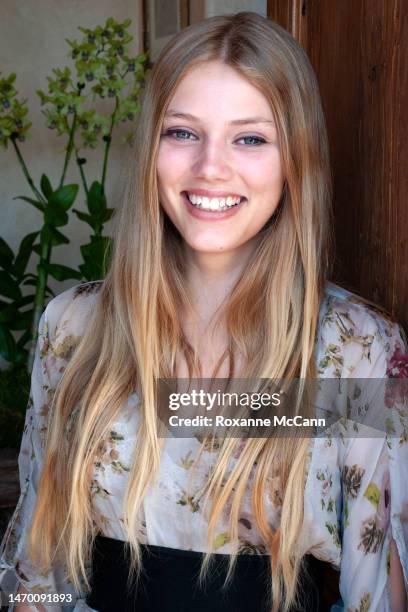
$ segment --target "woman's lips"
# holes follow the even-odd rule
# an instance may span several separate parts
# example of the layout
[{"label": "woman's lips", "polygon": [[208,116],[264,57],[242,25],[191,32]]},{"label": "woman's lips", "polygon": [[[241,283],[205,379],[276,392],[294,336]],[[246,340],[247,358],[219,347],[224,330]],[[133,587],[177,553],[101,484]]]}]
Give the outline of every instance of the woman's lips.
[{"label": "woman's lips", "polygon": [[243,198],[240,203],[229,208],[225,210],[219,211],[210,211],[198,208],[192,204],[187,196],[186,192],[182,192],[182,197],[187,207],[188,212],[193,216],[198,219],[214,221],[223,219],[228,218],[236,214],[242,207],[246,202],[246,198]]}]

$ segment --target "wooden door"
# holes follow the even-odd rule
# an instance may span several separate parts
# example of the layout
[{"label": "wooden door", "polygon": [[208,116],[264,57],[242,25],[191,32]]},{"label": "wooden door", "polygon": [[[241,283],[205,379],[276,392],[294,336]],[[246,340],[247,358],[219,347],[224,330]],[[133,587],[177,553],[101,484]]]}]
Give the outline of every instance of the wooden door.
[{"label": "wooden door", "polygon": [[408,333],[408,76],[406,68],[408,53],[408,3],[403,0],[268,0],[268,16],[290,31],[305,48],[318,77],[328,128],[333,173],[335,225],[337,248],[333,280],[387,308],[399,321]]}]

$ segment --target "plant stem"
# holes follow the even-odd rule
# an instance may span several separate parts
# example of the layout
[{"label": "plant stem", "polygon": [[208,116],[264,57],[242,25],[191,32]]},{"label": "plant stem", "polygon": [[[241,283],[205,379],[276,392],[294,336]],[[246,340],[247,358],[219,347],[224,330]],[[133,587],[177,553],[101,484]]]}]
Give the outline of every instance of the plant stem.
[{"label": "plant stem", "polygon": [[106,177],[108,157],[112,136],[115,118],[119,103],[118,97],[116,95],[115,100],[115,107],[113,112],[111,116],[111,121],[110,126],[109,137],[106,143],[104,156],[102,176],[101,183],[102,191],[104,191]]},{"label": "plant stem", "polygon": [[34,311],[31,332],[31,337],[32,339],[29,354],[27,368],[28,373],[31,374],[35,356],[35,352],[37,341],[39,321],[44,307],[45,297],[45,292],[48,275],[43,265],[49,263],[51,251],[51,240],[47,239],[42,245],[40,261],[37,267],[38,275],[38,281],[36,289],[34,304]]},{"label": "plant stem", "polygon": [[31,189],[40,202],[47,204],[41,193],[37,189],[29,172],[19,148],[14,138],[10,138],[11,141],[14,147],[18,159],[22,168],[24,174],[29,184]]},{"label": "plant stem", "polygon": [[75,151],[76,160],[79,170],[82,182],[86,196],[88,196],[89,190],[87,183],[85,174],[83,170],[83,164],[78,163],[79,156],[78,155],[78,151],[76,148]]},{"label": "plant stem", "polygon": [[73,147],[74,135],[76,126],[77,114],[75,111],[69,135],[69,139],[66,151],[63,170],[59,186],[60,187],[63,185],[65,178]]}]

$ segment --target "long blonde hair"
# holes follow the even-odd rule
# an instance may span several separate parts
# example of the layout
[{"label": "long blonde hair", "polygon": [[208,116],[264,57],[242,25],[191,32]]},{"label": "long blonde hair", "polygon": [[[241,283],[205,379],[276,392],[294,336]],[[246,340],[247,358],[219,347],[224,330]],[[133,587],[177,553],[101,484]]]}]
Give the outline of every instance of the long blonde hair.
[{"label": "long blonde hair", "polygon": [[[289,33],[275,23],[250,12],[228,16],[216,16],[185,29],[169,42],[149,75],[137,126],[135,153],[117,220],[111,266],[99,292],[96,306],[83,337],[67,367],[54,398],[43,469],[29,541],[33,561],[46,571],[57,548],[65,560],[76,589],[88,584],[86,568],[91,555],[94,530],[90,492],[93,462],[101,439],[108,434],[127,397],[137,389],[140,400],[140,426],[124,503],[124,527],[132,555],[132,569],[140,569],[140,550],[137,537],[138,517],[147,488],[159,471],[161,443],[158,436],[156,378],[173,376],[180,346],[192,362],[178,314],[190,301],[185,288],[181,238],[160,207],[155,164],[164,114],[178,84],[189,68],[214,59],[233,67],[264,94],[271,106],[277,127],[285,184],[277,212],[262,230],[256,253],[233,289],[228,302],[226,322],[232,356],[238,347],[246,356],[246,376],[269,379],[314,377],[315,371],[313,358],[319,307],[329,267],[331,189],[327,138],[317,81],[306,54]],[[212,500],[207,539],[211,544],[217,522],[227,502],[231,503],[230,530],[232,541],[237,538],[240,506],[251,471],[255,467],[252,495],[254,518],[271,558],[272,610],[287,609],[294,603],[304,550],[300,545],[304,510],[303,497],[310,440],[298,437],[287,444],[276,438],[248,439],[231,473],[225,478],[237,440],[224,439],[207,487]],[[280,526],[274,533],[268,522],[263,500],[271,468],[280,478],[283,499]],[[207,568],[211,553],[207,553],[202,567]],[[231,556],[230,571],[236,559],[236,553]],[[73,406],[80,406],[73,420]]]}]

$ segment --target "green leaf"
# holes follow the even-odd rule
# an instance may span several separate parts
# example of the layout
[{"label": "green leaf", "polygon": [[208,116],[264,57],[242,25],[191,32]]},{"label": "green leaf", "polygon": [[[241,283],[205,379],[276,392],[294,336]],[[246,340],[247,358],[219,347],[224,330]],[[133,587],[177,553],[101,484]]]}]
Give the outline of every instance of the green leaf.
[{"label": "green leaf", "polygon": [[14,255],[13,251],[4,239],[0,237],[0,265],[5,269],[10,271],[13,265]]},{"label": "green leaf", "polygon": [[47,285],[45,289],[45,294],[46,296],[55,297],[55,292]]},{"label": "green leaf", "polygon": [[21,348],[24,347],[25,344],[31,340],[31,329],[24,332],[24,333],[19,339],[16,344],[18,346],[17,347]]},{"label": "green leaf", "polygon": [[17,309],[11,305],[10,306],[6,306],[5,308],[0,309],[0,323],[9,323],[13,321],[18,313]]},{"label": "green leaf", "polygon": [[105,211],[107,206],[106,197],[102,188],[102,186],[98,181],[94,181],[91,186],[88,193],[87,199],[87,203],[88,209],[92,216],[98,216]]},{"label": "green leaf", "polygon": [[380,500],[380,496],[381,496],[379,487],[373,482],[370,482],[366,489],[364,493],[364,497],[369,501],[377,508],[379,504]]},{"label": "green leaf", "polygon": [[[34,277],[32,278],[28,278],[22,282],[22,285],[27,286],[32,286],[36,287],[38,282],[38,277]],[[51,297],[55,297],[55,294],[49,286],[47,285],[45,288],[45,293],[51,296]]]},{"label": "green leaf", "polygon": [[28,278],[22,282],[22,285],[25,286],[36,286],[38,282],[38,279],[36,278]]},{"label": "green leaf", "polygon": [[70,240],[64,235],[56,229],[54,228],[50,228],[51,239],[51,243],[53,246],[57,246],[61,244],[69,244]]},{"label": "green leaf", "polygon": [[83,244],[81,247],[81,253],[84,260],[90,259],[97,263],[101,263],[105,256],[107,249],[109,248],[111,239],[107,236],[91,236],[91,241],[87,244]]},{"label": "green leaf", "polygon": [[111,208],[107,208],[104,215],[102,219],[102,222],[105,223],[110,220],[110,219],[113,215],[115,213],[115,209]]},{"label": "green leaf", "polygon": [[13,305],[17,308],[21,308],[28,305],[29,304],[33,304],[35,299],[35,295],[33,294],[31,295],[25,296],[20,299],[21,300],[16,300]]},{"label": "green leaf", "polygon": [[213,546],[216,550],[217,549],[222,547],[230,541],[230,537],[229,533],[225,532],[222,532],[224,533],[220,533],[214,540],[213,542]]},{"label": "green leaf", "polygon": [[24,274],[23,279],[30,278],[34,279],[36,281],[38,280],[38,276],[36,274],[29,272],[28,272]]},{"label": "green leaf", "polygon": [[92,216],[86,213],[84,213],[74,208],[72,212],[75,213],[80,220],[85,222],[89,224],[92,228],[93,227],[93,223],[94,221]]},{"label": "green leaf", "polygon": [[52,194],[48,199],[49,203],[54,206],[58,207],[62,207],[64,210],[68,210],[72,205],[77,195],[78,191],[78,184],[71,184],[69,185],[65,185],[60,187],[55,191]]},{"label": "green leaf", "polygon": [[20,364],[22,365],[27,363],[28,357],[28,351],[17,344],[16,345],[16,352],[14,362],[16,364]]},{"label": "green leaf", "polygon": [[69,219],[67,212],[63,209],[59,207],[55,205],[49,205],[46,209],[44,214],[44,218],[46,223],[52,226],[63,226],[67,224]]},{"label": "green leaf", "polygon": [[37,208],[38,209],[42,211],[44,210],[44,205],[40,202],[31,198],[24,196],[17,196],[12,199],[17,200],[22,200],[31,204]]},{"label": "green leaf", "polygon": [[40,185],[42,193],[46,197],[47,201],[53,193],[53,191],[50,180],[48,178],[44,173],[41,177]]},{"label": "green leaf", "polygon": [[6,297],[15,300],[19,300],[22,296],[21,291],[19,285],[11,276],[11,275],[4,271],[0,271],[0,294]]},{"label": "green leaf", "polygon": [[80,247],[81,253],[85,263],[80,266],[80,269],[84,277],[88,280],[99,280],[105,276],[105,264],[111,244],[111,238],[104,236],[91,236],[91,242]]},{"label": "green leaf", "polygon": [[22,330],[31,329],[31,325],[33,318],[34,311],[33,309],[22,313],[18,313],[14,320],[8,326],[9,329],[14,331],[15,330],[17,331]]},{"label": "green leaf", "polygon": [[16,357],[16,343],[13,336],[5,325],[0,324],[0,354],[6,361],[10,362],[14,362]]},{"label": "green leaf", "polygon": [[24,237],[20,243],[19,250],[14,263],[14,271],[17,276],[22,276],[25,271],[32,252],[33,252],[33,245],[36,239],[40,232],[33,232]]},{"label": "green leaf", "polygon": [[81,272],[78,271],[67,266],[62,265],[58,264],[43,264],[43,268],[54,278],[59,281],[62,281],[70,279],[77,279],[81,280],[83,278]]}]

